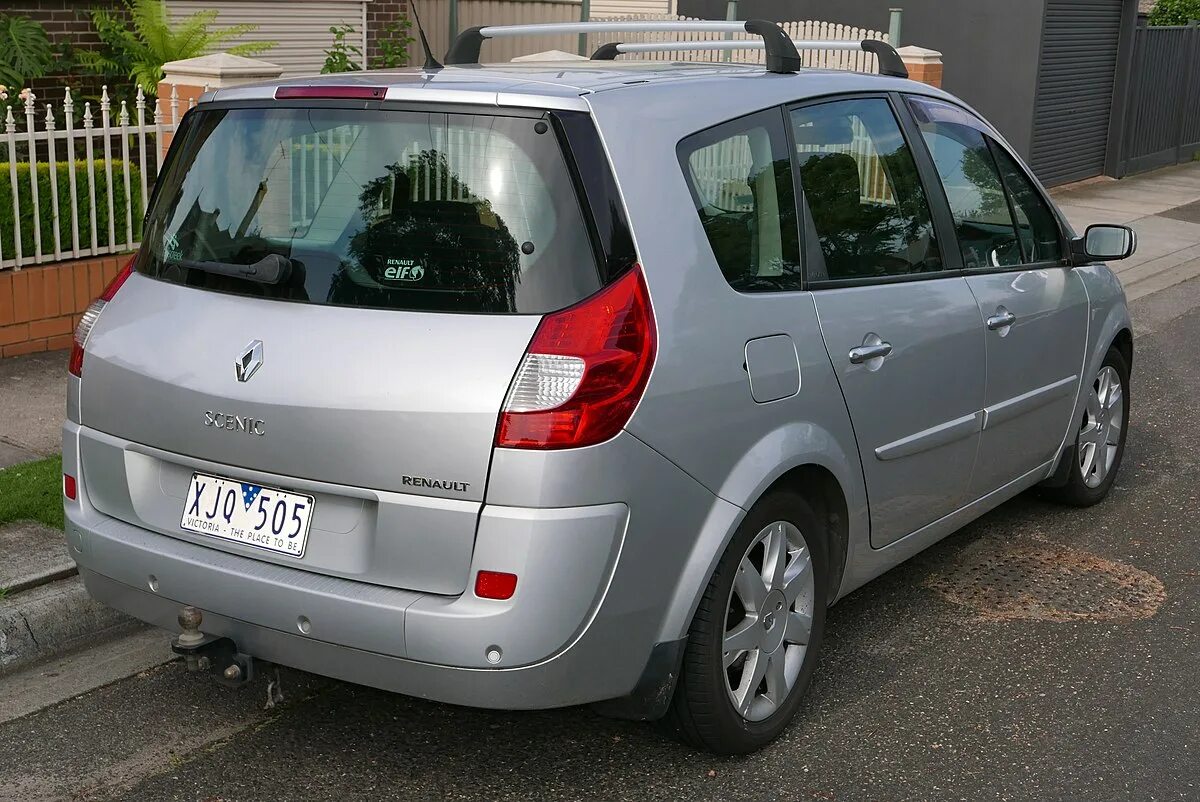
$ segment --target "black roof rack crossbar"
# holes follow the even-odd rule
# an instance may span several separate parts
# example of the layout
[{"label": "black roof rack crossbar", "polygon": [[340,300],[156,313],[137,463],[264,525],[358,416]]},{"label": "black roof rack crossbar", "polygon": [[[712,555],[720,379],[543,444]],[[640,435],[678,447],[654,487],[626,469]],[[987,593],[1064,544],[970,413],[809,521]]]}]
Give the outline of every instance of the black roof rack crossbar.
[{"label": "black roof rack crossbar", "polygon": [[[595,60],[610,60],[621,54],[679,51],[732,50],[763,49],[764,43],[755,41],[731,40],[722,41],[629,43],[611,42],[600,46],[590,57]],[[798,50],[861,50],[877,56],[880,74],[908,79],[909,74],[900,56],[890,44],[879,40],[846,41],[832,40],[793,40],[792,45]]]},{"label": "black roof rack crossbar", "polygon": [[[762,37],[762,43],[753,43],[766,49],[766,70],[777,73],[792,73],[800,68],[800,58],[795,46],[784,30],[776,24],[765,20],[754,19],[745,21],[625,21],[553,23],[500,26],[479,26],[463,30],[451,45],[445,59],[446,65],[478,64],[481,45],[486,39],[510,36],[637,32],[693,32],[748,33]],[[741,41],[743,48],[748,44]]]}]

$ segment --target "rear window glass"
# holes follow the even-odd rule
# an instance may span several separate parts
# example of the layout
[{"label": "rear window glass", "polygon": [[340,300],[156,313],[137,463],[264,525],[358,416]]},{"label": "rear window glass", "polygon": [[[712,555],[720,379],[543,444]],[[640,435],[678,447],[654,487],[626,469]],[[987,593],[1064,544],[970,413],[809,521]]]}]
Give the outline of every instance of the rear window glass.
[{"label": "rear window glass", "polygon": [[543,119],[420,111],[281,108],[206,109],[189,115],[148,217],[138,270],[165,280],[225,292],[320,304],[394,309],[491,313],[541,313],[571,305],[595,291],[600,283],[592,247],[570,175],[552,128]]}]

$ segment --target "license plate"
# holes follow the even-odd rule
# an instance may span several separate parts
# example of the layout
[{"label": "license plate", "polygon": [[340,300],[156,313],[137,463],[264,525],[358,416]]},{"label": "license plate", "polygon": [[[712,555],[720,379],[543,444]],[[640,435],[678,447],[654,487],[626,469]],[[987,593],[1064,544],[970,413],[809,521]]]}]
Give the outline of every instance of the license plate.
[{"label": "license plate", "polygon": [[304,554],[314,502],[313,497],[272,488],[194,472],[191,480],[180,525],[183,530],[216,537],[299,558]]}]

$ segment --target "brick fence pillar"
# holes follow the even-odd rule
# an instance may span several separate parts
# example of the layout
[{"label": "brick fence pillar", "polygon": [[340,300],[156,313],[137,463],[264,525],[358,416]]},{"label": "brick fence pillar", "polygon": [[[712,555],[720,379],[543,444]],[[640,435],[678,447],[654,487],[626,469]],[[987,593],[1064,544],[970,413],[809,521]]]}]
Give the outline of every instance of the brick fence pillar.
[{"label": "brick fence pillar", "polygon": [[897,49],[907,69],[912,80],[923,82],[936,87],[942,87],[943,67],[942,54],[938,51],[911,45]]},{"label": "brick fence pillar", "polygon": [[[367,5],[367,56],[369,63],[373,69],[380,52],[379,41],[387,36],[385,29],[389,23],[401,22],[407,18],[407,0],[372,0]],[[416,38],[415,26],[408,31],[411,37]]]},{"label": "brick fence pillar", "polygon": [[[213,90],[278,78],[282,72],[282,67],[269,62],[222,52],[194,58],[169,62],[163,65],[164,77],[158,84],[158,95],[164,115],[164,122],[170,123],[170,101],[172,89],[177,93],[180,117],[185,113],[192,101],[197,100],[206,90]],[[172,132],[164,132],[162,146],[164,155],[172,139]]]}]

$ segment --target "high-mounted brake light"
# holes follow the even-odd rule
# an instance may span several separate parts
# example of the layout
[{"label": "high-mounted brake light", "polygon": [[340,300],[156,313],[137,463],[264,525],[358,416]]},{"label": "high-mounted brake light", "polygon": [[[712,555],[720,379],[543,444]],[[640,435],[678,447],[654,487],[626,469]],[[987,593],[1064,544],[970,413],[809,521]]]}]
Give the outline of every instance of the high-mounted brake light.
[{"label": "high-mounted brake light", "polygon": [[614,437],[627,423],[641,397],[649,377],[656,352],[656,333],[650,300],[640,265],[635,267],[611,285],[573,307],[543,317],[521,363],[499,419],[496,446],[531,449],[562,449],[596,444]]},{"label": "high-mounted brake light", "polygon": [[274,97],[278,99],[314,99],[318,98],[337,99],[370,99],[383,100],[386,94],[386,87],[354,86],[338,86],[317,85],[313,86],[285,86],[277,88]]},{"label": "high-mounted brake light", "polygon": [[116,294],[132,273],[134,259],[131,258],[125,266],[113,279],[103,291],[98,299],[93,302],[84,313],[74,333],[72,347],[69,362],[69,372],[80,378],[84,357],[84,347],[91,330],[100,314],[106,305]]}]

